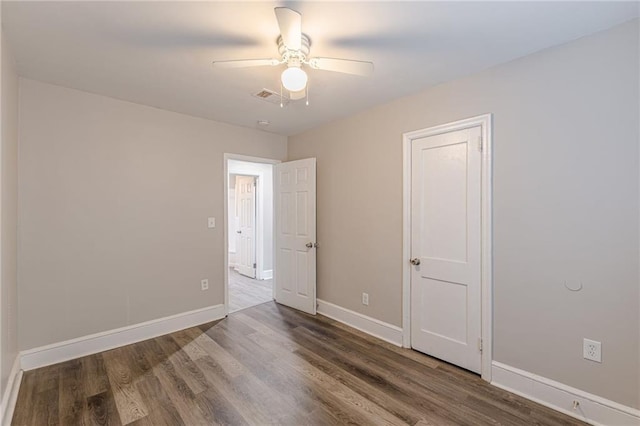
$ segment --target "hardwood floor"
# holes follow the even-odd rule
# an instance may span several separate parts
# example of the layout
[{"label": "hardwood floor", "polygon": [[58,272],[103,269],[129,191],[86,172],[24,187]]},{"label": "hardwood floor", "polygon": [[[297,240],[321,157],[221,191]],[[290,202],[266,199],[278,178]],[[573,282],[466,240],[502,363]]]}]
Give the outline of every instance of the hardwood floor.
[{"label": "hardwood floor", "polygon": [[226,319],[124,347],[24,373],[12,425],[84,424],[107,425],[180,425],[243,424],[322,425],[346,424],[431,425],[573,425],[582,424],[574,419],[489,385],[473,374],[411,350],[398,348],[322,316],[313,317],[270,302],[231,314]]},{"label": "hardwood floor", "polygon": [[258,280],[247,277],[240,274],[232,268],[229,268],[229,312],[233,312],[273,300],[273,280]]}]

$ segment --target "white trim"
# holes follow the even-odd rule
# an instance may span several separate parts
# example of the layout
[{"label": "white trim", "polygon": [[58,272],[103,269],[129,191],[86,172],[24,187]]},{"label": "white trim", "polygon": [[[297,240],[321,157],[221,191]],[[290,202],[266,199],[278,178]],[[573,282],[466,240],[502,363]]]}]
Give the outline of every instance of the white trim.
[{"label": "white trim", "polygon": [[[640,425],[640,411],[552,380],[517,368],[494,361],[492,365],[493,377],[491,384],[498,387],[573,417],[594,425],[625,426]],[[575,411],[573,407],[574,401],[580,402],[578,407]]]},{"label": "white trim", "polygon": [[411,140],[407,139],[406,135],[403,135],[403,221],[402,272],[402,309],[403,347],[407,348],[411,348],[410,292],[411,286],[411,270],[408,261],[411,257]]},{"label": "white trim", "polygon": [[[256,163],[269,164],[273,165],[281,163],[280,160],[256,157],[230,153],[223,153],[223,179],[224,185],[223,198],[223,202],[224,252],[224,305],[225,315],[229,314],[229,289],[228,291],[229,276],[228,272],[229,260],[228,211],[228,196],[229,184],[228,180],[229,170],[228,161],[232,160]],[[262,269],[261,260],[258,255],[256,259],[257,269],[257,277],[265,280],[263,273],[258,273]],[[273,228],[275,231],[275,214],[273,220]],[[273,246],[275,250],[275,238],[273,238],[274,242]],[[273,270],[271,270],[272,275],[273,277]]]},{"label": "white trim", "polygon": [[270,270],[264,270],[263,273],[263,280],[268,280],[273,278],[273,271],[272,269]]},{"label": "white trim", "polygon": [[5,425],[10,425],[13,415],[20,387],[23,373],[20,367],[20,354],[18,354],[15,359],[8,378],[7,384],[2,397],[0,419],[0,424]]},{"label": "white trim", "polygon": [[485,114],[479,116],[403,134],[403,248],[402,257],[403,265],[402,276],[403,286],[402,343],[404,347],[411,347],[410,310],[410,303],[411,273],[409,261],[411,254],[411,223],[410,219],[411,205],[411,142],[416,139],[473,127],[481,126],[483,144],[481,185],[482,197],[481,213],[482,251],[481,267],[482,271],[481,285],[482,303],[481,312],[483,348],[482,355],[482,379],[491,382],[493,305],[492,238],[492,114]]},{"label": "white trim", "polygon": [[318,313],[347,325],[373,336],[398,346],[402,347],[402,329],[398,327],[359,313],[319,299],[317,299]]},{"label": "white trim", "polygon": [[25,371],[89,355],[149,339],[223,318],[226,314],[224,305],[221,304],[204,308],[107,331],[28,350],[21,352],[21,367]]}]

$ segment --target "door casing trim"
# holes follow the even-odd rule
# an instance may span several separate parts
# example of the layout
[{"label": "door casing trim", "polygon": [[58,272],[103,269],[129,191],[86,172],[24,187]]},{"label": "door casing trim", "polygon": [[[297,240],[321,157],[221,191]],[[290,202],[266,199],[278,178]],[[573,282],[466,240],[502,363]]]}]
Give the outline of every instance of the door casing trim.
[{"label": "door casing trim", "polygon": [[403,289],[402,302],[402,315],[403,347],[411,348],[410,302],[411,298],[411,270],[409,261],[411,254],[411,147],[412,141],[417,139],[479,126],[481,127],[482,143],[481,168],[481,321],[481,330],[483,350],[481,356],[481,378],[486,381],[491,382],[493,314],[493,273],[492,228],[492,115],[489,113],[445,124],[409,132],[403,133],[403,221],[402,282]]}]

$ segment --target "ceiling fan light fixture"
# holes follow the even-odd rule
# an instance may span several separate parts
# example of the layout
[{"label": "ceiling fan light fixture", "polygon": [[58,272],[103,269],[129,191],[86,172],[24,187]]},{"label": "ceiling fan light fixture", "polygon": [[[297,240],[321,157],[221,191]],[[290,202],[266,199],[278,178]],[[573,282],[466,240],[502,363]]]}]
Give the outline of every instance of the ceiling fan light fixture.
[{"label": "ceiling fan light fixture", "polygon": [[306,87],[308,79],[306,72],[299,67],[291,66],[282,72],[281,77],[282,86],[291,92],[297,92],[302,90]]}]

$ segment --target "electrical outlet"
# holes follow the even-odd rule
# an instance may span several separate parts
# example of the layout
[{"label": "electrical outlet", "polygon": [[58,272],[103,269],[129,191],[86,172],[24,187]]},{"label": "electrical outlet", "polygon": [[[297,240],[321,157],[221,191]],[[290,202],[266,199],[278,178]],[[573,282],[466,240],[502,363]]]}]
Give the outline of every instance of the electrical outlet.
[{"label": "electrical outlet", "polygon": [[368,306],[369,304],[369,297],[368,293],[362,293],[362,304]]},{"label": "electrical outlet", "polygon": [[201,281],[201,290],[204,291],[209,289],[209,286],[208,279],[204,279],[202,280]]},{"label": "electrical outlet", "polygon": [[208,220],[208,228],[215,228],[215,217],[209,217]]},{"label": "electrical outlet", "polygon": [[601,363],[602,362],[601,351],[601,342],[591,340],[585,338],[583,341],[583,355],[584,359],[585,359]]}]

